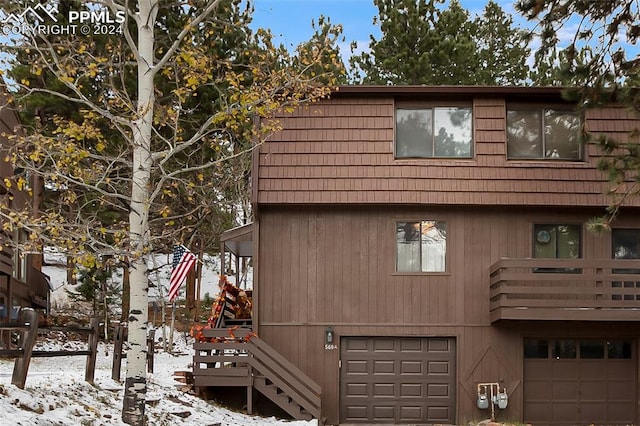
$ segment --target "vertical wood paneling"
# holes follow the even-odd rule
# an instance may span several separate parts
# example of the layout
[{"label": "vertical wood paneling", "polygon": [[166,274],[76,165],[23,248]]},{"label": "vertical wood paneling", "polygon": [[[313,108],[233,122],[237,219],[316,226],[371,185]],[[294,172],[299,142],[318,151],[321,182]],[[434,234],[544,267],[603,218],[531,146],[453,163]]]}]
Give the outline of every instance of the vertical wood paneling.
[{"label": "vertical wood paneling", "polygon": [[291,235],[292,245],[296,253],[292,256],[291,263],[291,275],[290,286],[298,288],[298,292],[292,292],[297,293],[296,306],[292,307],[292,318],[297,318],[302,322],[307,321],[307,311],[305,307],[307,303],[309,291],[308,284],[307,256],[309,243],[308,222],[308,215],[296,215],[296,220],[291,223],[292,230]]},{"label": "vertical wood paneling", "polygon": [[308,290],[306,303],[304,304],[307,314],[306,318],[308,322],[312,318],[317,318],[318,314],[318,307],[319,295],[322,290],[322,286],[318,278],[318,243],[319,239],[318,224],[318,219],[316,214],[311,213],[307,215],[308,219],[308,231],[309,237],[307,241],[306,259],[307,265],[301,265],[301,268],[306,267],[307,273]]},{"label": "vertical wood paneling", "polygon": [[[533,223],[582,223],[599,213],[599,209],[561,209],[504,207],[499,210],[486,207],[444,209],[436,206],[392,207],[323,207],[315,208],[262,206],[260,213],[259,269],[260,299],[260,327],[258,331],[262,338],[302,369],[322,386],[325,413],[330,423],[338,420],[339,375],[337,351],[324,351],[324,327],[332,324],[338,336],[454,336],[458,350],[458,420],[477,418],[482,414],[474,408],[475,383],[499,381],[510,390],[510,404],[504,418],[519,418],[522,408],[522,336],[576,334],[609,337],[608,328],[598,328],[597,324],[564,328],[553,325],[489,324],[488,266],[502,257],[532,257],[531,236]],[[449,275],[399,275],[394,273],[395,257],[395,239],[394,220],[412,219],[445,219],[449,227]],[[583,241],[584,257],[605,258],[610,256],[610,234],[597,235],[584,232]],[[625,324],[609,328],[620,334],[637,336],[638,324]],[[636,215],[623,215],[615,226],[639,227]]]},{"label": "vertical wood paneling", "polygon": [[[286,227],[284,221],[284,217],[280,216],[275,218],[277,224],[274,228],[274,232],[280,233],[281,236],[272,235],[272,241],[276,241],[279,243],[273,247],[274,255],[274,268],[277,272],[278,282],[273,286],[268,286],[273,295],[270,307],[272,317],[277,321],[283,321],[284,314],[284,310],[278,308],[284,306],[281,302],[288,286],[287,280],[288,274],[287,267],[289,260],[280,254],[288,251],[286,249],[290,239],[286,232]],[[289,294],[289,300],[294,295]],[[267,317],[265,312],[265,322]],[[263,266],[263,269],[267,267]]]},{"label": "vertical wood paneling", "polygon": [[345,262],[342,256],[342,248],[344,245],[345,222],[334,215],[329,217],[328,223],[330,224],[327,234],[323,238],[331,239],[331,243],[329,249],[331,253],[330,257],[331,261],[327,266],[331,271],[327,285],[327,289],[331,289],[331,307],[328,309],[334,313],[326,319],[329,321],[335,319],[341,321],[344,319],[345,292],[347,288],[344,283],[344,278],[342,274],[342,268]]},{"label": "vertical wood paneling", "polygon": [[[502,257],[526,258],[532,256],[532,225],[538,223],[583,223],[597,214],[599,210],[583,210],[563,211],[532,207],[522,210],[504,207],[498,212],[490,208],[460,209],[443,209],[433,206],[428,208],[416,207],[399,209],[391,207],[341,209],[328,207],[315,209],[297,208],[279,209],[263,207],[261,214],[260,272],[262,320],[268,322],[284,322],[385,323],[488,324],[488,267]],[[448,274],[395,274],[395,220],[434,219],[448,221]],[[610,234],[598,235],[583,231],[583,256],[587,258],[606,258],[610,256]]]}]

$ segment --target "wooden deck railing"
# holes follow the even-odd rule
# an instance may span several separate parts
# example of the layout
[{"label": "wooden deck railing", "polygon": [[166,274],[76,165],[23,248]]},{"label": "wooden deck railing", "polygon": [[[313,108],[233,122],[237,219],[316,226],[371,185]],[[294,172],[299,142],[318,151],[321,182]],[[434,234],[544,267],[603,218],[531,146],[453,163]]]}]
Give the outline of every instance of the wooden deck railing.
[{"label": "wooden deck railing", "polygon": [[490,266],[490,314],[492,322],[505,319],[540,320],[585,320],[640,321],[640,260],[584,259],[512,259],[504,258]]},{"label": "wooden deck railing", "polygon": [[252,391],[254,387],[288,412],[294,417],[300,419],[321,418],[321,387],[294,365],[258,337],[252,334],[250,329],[237,329],[230,334],[229,329],[212,328],[203,330],[203,336],[208,339],[221,339],[217,342],[195,342],[194,347],[195,351],[193,369],[194,385],[196,389],[211,386],[247,386],[247,412],[252,413]]}]

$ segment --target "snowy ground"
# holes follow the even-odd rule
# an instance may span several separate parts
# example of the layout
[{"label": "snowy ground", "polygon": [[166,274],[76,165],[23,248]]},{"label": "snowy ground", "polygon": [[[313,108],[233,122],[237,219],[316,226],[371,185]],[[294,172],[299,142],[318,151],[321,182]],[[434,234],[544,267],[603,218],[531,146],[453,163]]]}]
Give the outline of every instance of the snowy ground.
[{"label": "snowy ground", "polygon": [[[32,358],[24,391],[11,384],[14,361],[10,359],[0,359],[0,426],[28,425],[55,426],[79,426],[124,425],[121,419],[123,392],[122,383],[111,380],[112,344],[100,343],[97,361],[94,387],[84,381],[86,357]],[[176,425],[221,426],[241,426],[272,425],[305,426],[317,425],[317,421],[287,421],[270,418],[254,417],[231,411],[178,390],[173,377],[175,371],[191,371],[193,350],[191,342],[186,342],[183,334],[174,333],[175,352],[185,354],[176,356],[161,351],[154,356],[154,374],[149,374],[147,400],[148,426]],[[65,259],[55,253],[49,253],[44,257],[48,264],[42,270],[51,277],[52,307],[68,307],[70,302],[64,289],[69,287],[66,282]],[[214,257],[205,266],[202,294],[217,292],[219,262]],[[151,276],[151,281],[166,288],[170,271],[169,258],[165,255],[152,260],[150,267],[165,265],[158,273]],[[52,350],[81,345],[80,349],[86,349],[86,343],[53,341],[45,343],[37,343],[37,349]],[[126,360],[122,360],[122,380],[126,370]],[[162,332],[156,331],[156,337],[162,336]],[[115,279],[121,278],[117,273]]]},{"label": "snowy ground", "polygon": [[[32,359],[24,391],[11,384],[13,360],[0,360],[0,425],[40,425],[45,426],[64,425],[74,426],[125,425],[121,420],[123,389],[122,383],[111,380],[112,347],[101,343],[96,366],[95,387],[83,381],[86,357],[82,356]],[[192,351],[188,342],[177,340],[177,350],[187,354],[176,356],[161,352],[155,355],[155,373],[149,376],[147,399],[147,424],[151,426],[171,425],[226,426],[284,425],[291,426],[307,426],[316,425],[317,421],[287,421],[270,418],[253,417],[230,411],[176,389],[179,383],[173,380],[174,371],[191,370]],[[51,348],[59,347],[60,343],[49,344]]]}]

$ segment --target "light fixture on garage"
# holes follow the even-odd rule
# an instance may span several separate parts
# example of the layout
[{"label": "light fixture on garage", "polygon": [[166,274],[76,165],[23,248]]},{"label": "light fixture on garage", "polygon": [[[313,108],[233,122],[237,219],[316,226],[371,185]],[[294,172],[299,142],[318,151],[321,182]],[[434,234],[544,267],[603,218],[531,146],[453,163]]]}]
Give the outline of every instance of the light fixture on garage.
[{"label": "light fixture on garage", "polygon": [[334,338],[334,331],[332,327],[330,326],[326,328],[325,333],[325,343],[328,345],[333,344]]}]

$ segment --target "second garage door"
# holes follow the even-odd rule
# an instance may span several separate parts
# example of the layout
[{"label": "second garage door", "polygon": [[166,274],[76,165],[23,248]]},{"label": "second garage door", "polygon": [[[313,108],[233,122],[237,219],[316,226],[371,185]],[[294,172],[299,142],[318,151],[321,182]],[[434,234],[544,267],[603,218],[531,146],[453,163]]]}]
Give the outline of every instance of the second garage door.
[{"label": "second garage door", "polygon": [[635,424],[637,399],[636,380],[636,365],[632,341],[599,339],[587,340],[561,339],[556,340],[526,339],[524,343],[524,420],[534,424],[557,425],[620,425]]},{"label": "second garage door", "polygon": [[341,340],[340,411],[341,423],[455,423],[455,338],[421,338],[346,337]]}]

